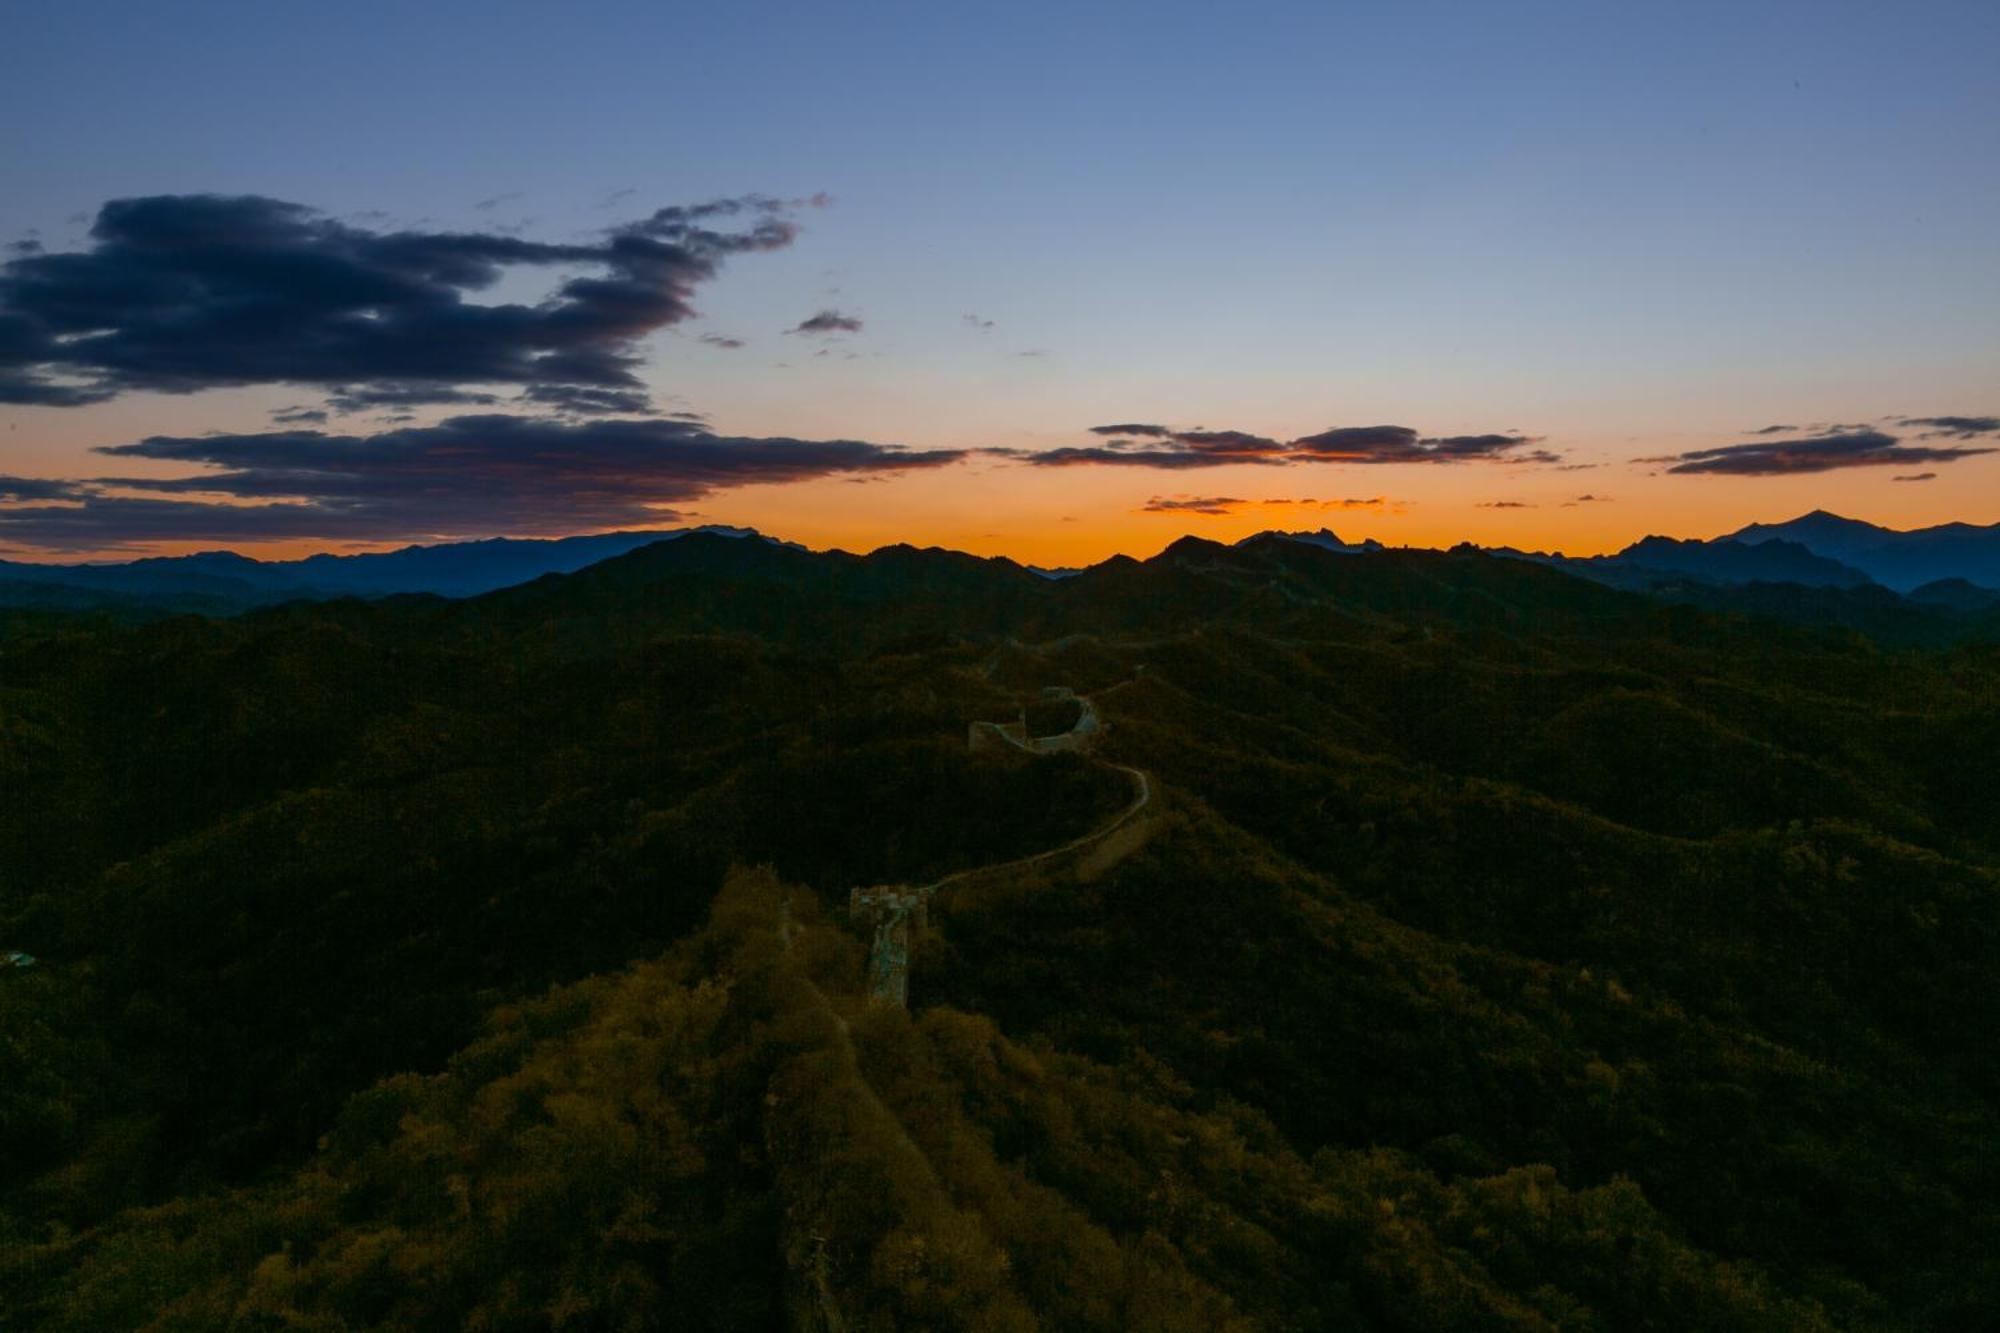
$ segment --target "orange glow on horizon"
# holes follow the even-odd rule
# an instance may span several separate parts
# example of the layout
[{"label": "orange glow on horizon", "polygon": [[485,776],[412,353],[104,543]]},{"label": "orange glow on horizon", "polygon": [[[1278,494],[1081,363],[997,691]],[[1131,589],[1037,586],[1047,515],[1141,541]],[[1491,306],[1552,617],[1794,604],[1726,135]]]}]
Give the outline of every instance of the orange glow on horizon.
[{"label": "orange glow on horizon", "polygon": [[[1331,529],[1346,541],[1376,540],[1387,546],[1448,547],[1461,542],[1588,555],[1613,552],[1649,534],[1708,539],[1754,522],[1781,522],[1817,507],[1900,530],[1956,521],[1982,524],[2000,521],[2000,456],[1967,458],[1928,483],[1897,483],[1877,467],[1773,479],[1671,476],[1636,461],[1610,459],[1570,469],[1503,464],[1234,466],[1174,471],[1102,466],[1051,468],[986,457],[938,470],[743,486],[676,507],[684,517],[661,528],[710,523],[747,527],[814,548],[864,552],[895,543],[944,547],[1045,566],[1085,565],[1119,553],[1145,559],[1187,533],[1228,543],[1267,529]],[[269,561],[386,550],[480,537],[547,535],[499,532],[393,540],[165,541],[87,552],[0,550],[0,559],[37,562],[113,561],[226,549]]]}]

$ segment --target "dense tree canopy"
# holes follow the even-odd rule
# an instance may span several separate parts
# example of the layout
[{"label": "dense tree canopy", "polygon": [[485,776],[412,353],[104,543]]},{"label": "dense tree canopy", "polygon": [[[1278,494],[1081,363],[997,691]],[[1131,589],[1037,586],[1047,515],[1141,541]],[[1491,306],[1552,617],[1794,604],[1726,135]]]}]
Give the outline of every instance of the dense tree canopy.
[{"label": "dense tree canopy", "polygon": [[[859,561],[693,538],[480,599],[333,603],[137,625],[35,612],[6,622],[0,652],[0,945],[38,960],[0,973],[0,1327],[601,1328],[1989,1328],[2000,1316],[2000,1073],[1989,1049],[2000,944],[2000,652],[1909,648],[1650,603],[1531,566],[1480,557],[1189,545],[1057,583],[950,554],[895,550]],[[852,886],[920,882],[1062,844],[1109,819],[1131,796],[1113,762],[1146,770],[1158,799],[1117,848],[954,881],[914,943],[909,1012],[861,999],[867,932],[845,912]],[[1089,695],[1107,728],[1095,757],[967,746],[968,722],[1019,718],[1053,684]]]}]

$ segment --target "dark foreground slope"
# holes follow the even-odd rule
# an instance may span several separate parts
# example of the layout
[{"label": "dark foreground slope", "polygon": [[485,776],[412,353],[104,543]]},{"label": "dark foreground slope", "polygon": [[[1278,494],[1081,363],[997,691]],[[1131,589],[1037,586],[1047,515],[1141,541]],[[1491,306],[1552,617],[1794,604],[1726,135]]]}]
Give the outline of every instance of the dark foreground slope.
[{"label": "dark foreground slope", "polygon": [[[904,548],[853,558],[696,537],[465,603],[411,598],[18,637],[0,646],[0,945],[39,957],[0,980],[0,1327],[1026,1327],[1984,1328],[2000,1317],[2000,1068],[1994,1063],[2000,657],[1984,649],[1889,654],[1864,642],[1663,606],[1522,563],[1465,554],[1340,555],[1295,543],[1193,544],[1052,583],[1006,563]],[[967,750],[967,722],[1010,717],[1050,683],[1092,694],[1109,726],[1101,757],[1147,770],[1160,797],[1130,855],[967,880],[937,902],[913,956],[910,1014],[859,1000],[865,938],[844,921],[849,886],[926,879],[1066,842],[1121,807],[1129,786],[1097,759]]]}]

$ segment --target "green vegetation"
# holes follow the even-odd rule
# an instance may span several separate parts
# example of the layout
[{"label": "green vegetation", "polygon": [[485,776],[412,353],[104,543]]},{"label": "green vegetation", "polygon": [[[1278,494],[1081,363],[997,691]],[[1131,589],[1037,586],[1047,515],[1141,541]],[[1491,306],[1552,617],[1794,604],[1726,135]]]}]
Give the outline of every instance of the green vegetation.
[{"label": "green vegetation", "polygon": [[[0,1328],[1990,1328],[2000,1312],[2000,1069],[1990,1051],[2000,946],[2000,651],[1910,649],[1654,604],[1531,566],[1467,555],[1345,556],[1290,544],[1198,545],[1049,585],[1006,565],[909,550],[856,560],[693,538],[468,603],[396,598],[129,626],[36,613],[0,642],[0,944],[39,961],[0,973]],[[1054,683],[1091,695],[1107,727],[1100,754],[1153,775],[1157,809],[1118,857],[1048,861],[948,889],[913,951],[910,1012],[861,1000],[866,938],[844,911],[852,885],[927,880],[1067,842],[1127,804],[1127,777],[1087,757],[967,749],[968,721],[1012,719]]]}]

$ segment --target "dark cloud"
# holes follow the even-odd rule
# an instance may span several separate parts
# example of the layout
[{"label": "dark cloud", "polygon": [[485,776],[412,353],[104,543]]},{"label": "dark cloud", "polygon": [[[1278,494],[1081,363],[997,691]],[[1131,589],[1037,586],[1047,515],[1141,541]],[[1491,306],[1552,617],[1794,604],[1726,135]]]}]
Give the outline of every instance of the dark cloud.
[{"label": "dark cloud", "polygon": [[1934,472],[1925,472],[1917,474],[1892,476],[1892,482],[1923,482],[1935,479],[1938,474]]},{"label": "dark cloud", "polygon": [[1798,426],[1786,424],[1773,424],[1747,431],[1747,435],[1764,436],[1791,433],[1798,430]]},{"label": "dark cloud", "polygon": [[407,412],[412,408],[426,406],[492,406],[502,401],[496,394],[438,386],[404,384],[337,388],[326,400],[327,406],[335,412],[345,415],[374,411]]},{"label": "dark cloud", "polygon": [[1511,510],[1535,508],[1539,506],[1530,503],[1508,500],[1480,502],[1475,507],[1494,509],[1506,509]]},{"label": "dark cloud", "polygon": [[1147,501],[1139,512],[1158,513],[1190,513],[1215,516],[1224,515],[1251,502],[1236,497],[1185,497],[1169,498],[1156,496]]},{"label": "dark cloud", "polygon": [[1537,443],[1535,437],[1511,433],[1422,438],[1414,429],[1394,425],[1340,428],[1286,442],[1243,431],[1198,429],[1184,430],[1148,423],[1122,423],[1088,428],[1093,434],[1110,437],[1098,445],[1064,447],[1037,452],[999,451],[1037,466],[1101,465],[1183,469],[1243,464],[1338,463],[1451,463],[1474,460],[1516,463],[1554,463],[1558,455],[1525,447]]},{"label": "dark cloud", "polygon": [[1093,434],[1138,436],[1141,440],[1112,438],[1099,445],[1017,452],[1017,456],[1034,466],[1059,467],[1099,464],[1174,470],[1211,467],[1242,463],[1265,464],[1278,462],[1286,447],[1274,439],[1240,431],[1200,429],[1181,431],[1153,424],[1130,423],[1089,428]]},{"label": "dark cloud", "polygon": [[1380,509],[1389,504],[1385,497],[1325,499],[1280,497],[1249,499],[1233,497],[1156,497],[1146,502],[1138,512],[1157,513],[1189,513],[1221,515],[1246,507],[1285,507],[1289,506],[1347,510]]},{"label": "dark cloud", "polygon": [[42,253],[45,247],[41,241],[31,238],[24,238],[9,243],[5,248],[13,254],[25,256]]},{"label": "dark cloud", "polygon": [[524,197],[524,193],[520,191],[511,191],[487,198],[473,204],[476,211],[490,212],[496,209],[501,205]]},{"label": "dark cloud", "polygon": [[1923,428],[1919,433],[1922,438],[1946,437],[1964,439],[2000,434],[2000,416],[1936,416],[1915,418],[1907,417],[1899,419],[1904,426]]},{"label": "dark cloud", "polygon": [[976,314],[969,313],[962,316],[962,323],[968,327],[981,332],[989,331],[995,327],[995,322],[990,319],[985,319]]},{"label": "dark cloud", "polygon": [[1669,464],[1667,472],[1675,474],[1753,476],[1779,476],[1814,473],[1847,468],[1953,462],[1963,457],[1996,452],[1994,448],[1976,448],[1903,445],[1897,437],[1878,430],[1850,428],[1797,440],[1738,443],[1638,461]]},{"label": "dark cloud", "polygon": [[[487,232],[372,230],[275,198],[198,195],[115,199],[98,212],[85,250],[17,256],[0,266],[0,401],[72,406],[139,390],[183,393],[216,387],[269,383],[340,385],[578,384],[633,389],[637,339],[691,317],[693,294],[733,255],[784,248],[797,234],[789,215],[800,204],[758,196],[664,209],[580,243],[543,243]],[[523,266],[566,272],[549,296],[533,305],[468,301]],[[712,229],[716,219],[741,219],[736,230]]]},{"label": "dark cloud", "polygon": [[67,480],[17,477],[0,474],[0,500],[22,502],[62,501],[80,499],[84,493],[78,483]]},{"label": "dark cloud", "polygon": [[1371,454],[1413,450],[1416,446],[1420,435],[1413,428],[1391,425],[1352,427],[1330,429],[1314,436],[1303,437],[1298,443],[1315,453],[1336,454]]},{"label": "dark cloud", "polygon": [[824,335],[859,332],[863,326],[861,319],[845,315],[834,309],[824,309],[804,320],[787,332],[791,334]]},{"label": "dark cloud", "polygon": [[1281,451],[1284,447],[1276,440],[1245,432],[1230,430],[1196,430],[1177,433],[1170,437],[1178,444],[1196,452],[1231,456],[1248,455],[1263,456]]},{"label": "dark cloud", "polygon": [[657,525],[677,506],[729,487],[835,476],[880,474],[951,464],[966,456],[962,450],[915,450],[860,441],[724,437],[690,422],[657,419],[572,422],[509,415],[479,415],[362,436],[303,430],[196,437],[157,437],[97,451],[109,457],[194,466],[196,474],[174,479],[116,477],[29,486],[69,488],[59,492],[31,491],[16,498],[40,503],[0,507],[0,542],[50,549],[93,550],[172,540],[423,540],[500,534],[557,535],[597,529]]},{"label": "dark cloud", "polygon": [[325,410],[299,405],[272,410],[269,417],[274,423],[288,425],[314,425],[326,423],[330,414]]},{"label": "dark cloud", "polygon": [[712,333],[700,335],[699,341],[706,345],[727,350],[741,349],[747,345],[745,341],[738,338]]},{"label": "dark cloud", "polygon": [[550,409],[562,415],[579,416],[649,416],[657,414],[648,394],[641,390],[607,389],[568,385],[530,385],[516,401]]},{"label": "dark cloud", "polygon": [[[115,395],[87,385],[63,382],[16,373],[0,364],[0,404],[60,407],[76,407],[102,402]],[[0,343],[5,341],[5,329],[0,327]]]},{"label": "dark cloud", "polygon": [[1065,447],[1036,451],[993,451],[1039,467],[1058,467],[1100,465],[1144,467],[1168,470],[1195,469],[1238,464],[1274,465],[1288,460],[1274,457],[1237,455],[1172,448],[1095,447]]},{"label": "dark cloud", "polygon": [[1448,463],[1471,461],[1554,463],[1558,456],[1543,450],[1520,451],[1538,442],[1535,437],[1509,433],[1495,433],[1422,438],[1413,428],[1391,425],[1335,428],[1293,441],[1292,447],[1323,461],[1370,464],[1399,463]]}]

